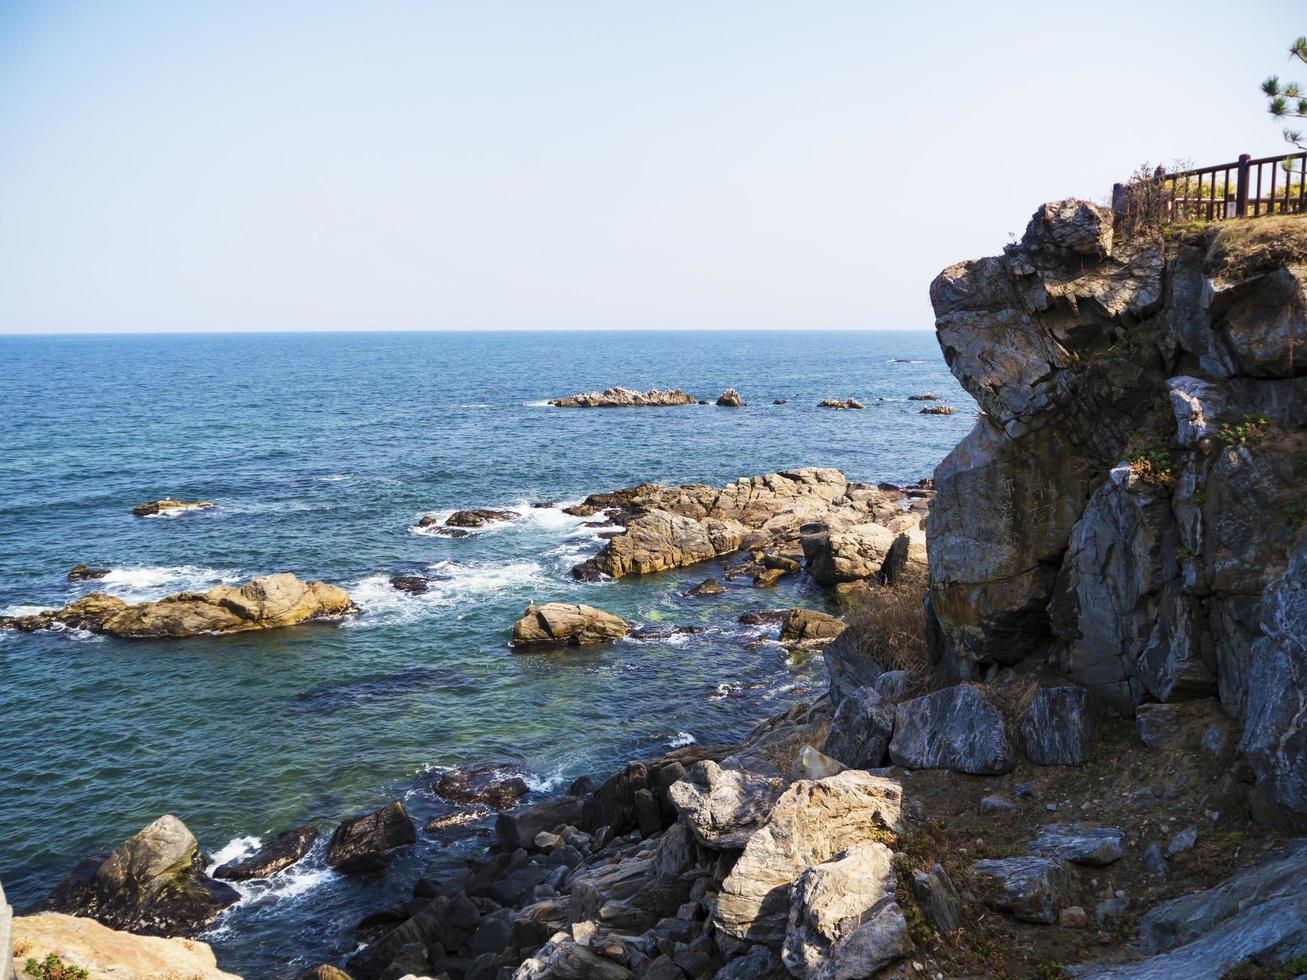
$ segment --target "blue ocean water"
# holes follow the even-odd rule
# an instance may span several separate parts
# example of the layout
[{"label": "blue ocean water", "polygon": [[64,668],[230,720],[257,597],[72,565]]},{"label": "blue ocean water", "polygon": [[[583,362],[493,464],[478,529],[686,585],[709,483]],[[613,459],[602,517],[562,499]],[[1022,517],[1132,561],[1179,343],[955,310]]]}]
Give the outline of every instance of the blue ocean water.
[{"label": "blue ocean water", "polygon": [[[685,587],[721,570],[710,565],[636,580],[579,584],[568,569],[601,547],[596,528],[530,501],[564,501],[644,481],[716,483],[799,465],[837,466],[857,480],[908,482],[925,476],[972,425],[976,406],[949,375],[931,332],[415,333],[0,337],[0,611],[60,605],[95,588],[136,600],[282,570],[344,585],[364,609],[356,621],[221,638],[136,642],[63,633],[0,636],[0,881],[20,911],[42,897],[82,856],[105,852],[163,812],[179,815],[208,851],[225,858],[282,829],[313,822],[328,831],[340,818],[402,797],[419,822],[448,810],[428,789],[439,768],[506,759],[525,764],[542,794],[675,744],[725,741],[822,686],[821,661],[794,662],[779,646],[747,647],[767,630],[738,625],[742,611],[828,601],[800,580],[766,592],[742,586],[710,600],[683,598]],[[356,920],[403,895],[428,863],[461,861],[478,842],[425,836],[378,880],[343,879],[322,867],[320,852],[269,882],[242,887],[246,898],[207,934],[223,968],[250,977],[281,977],[350,952]],[[588,601],[640,623],[702,624],[706,632],[558,654],[510,654],[506,631],[530,601]],[[680,387],[711,401],[728,385],[744,394],[746,409],[559,410],[545,399],[610,385]],[[469,506],[521,506],[524,518],[457,541],[414,532],[420,515]],[[132,518],[131,505],[167,495],[214,500],[215,510],[167,518]],[[960,410],[953,416],[922,416],[906,396],[932,391]],[[388,578],[408,571],[432,577],[432,590],[417,598],[393,591]],[[66,570],[79,561],[112,569],[101,582],[67,583]],[[817,409],[820,398],[855,396],[868,403],[861,413]]]}]

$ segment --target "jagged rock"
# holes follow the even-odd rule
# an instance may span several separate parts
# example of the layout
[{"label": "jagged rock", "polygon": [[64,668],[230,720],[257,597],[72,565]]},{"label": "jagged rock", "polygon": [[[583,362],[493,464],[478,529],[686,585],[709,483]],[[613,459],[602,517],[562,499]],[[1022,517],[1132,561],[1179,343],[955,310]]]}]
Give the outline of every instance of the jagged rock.
[{"label": "jagged rock", "polygon": [[814,610],[796,608],[788,611],[782,621],[779,637],[782,643],[799,643],[807,641],[821,641],[833,639],[845,630],[845,623],[836,617]]},{"label": "jagged rock", "polygon": [[67,574],[67,580],[71,581],[90,580],[101,579],[109,574],[109,569],[94,567],[86,564],[78,563]]},{"label": "jagged rock", "polygon": [[[51,954],[57,955],[66,967],[84,970],[91,980],[152,980],[163,977],[184,977],[188,980],[241,980],[235,975],[221,971],[210,945],[193,939],[150,936],[112,929],[92,919],[49,912],[13,919],[12,945],[23,950],[21,957],[42,963]],[[0,945],[0,978],[10,980],[7,966],[11,943],[7,941]]]},{"label": "jagged rock", "polygon": [[1139,962],[1102,967],[1088,966],[1076,968],[1076,975],[1087,980],[1113,980],[1126,977],[1141,980],[1169,980],[1174,977],[1217,980],[1245,960],[1276,963],[1307,954],[1307,897],[1303,895],[1302,882],[1307,879],[1307,842],[1297,840],[1259,865],[1242,870],[1215,887],[1164,902],[1141,917],[1138,932],[1140,950],[1154,955]]},{"label": "jagged rock", "polygon": [[630,969],[605,958],[578,944],[564,933],[558,933],[533,955],[522,962],[512,976],[512,980],[631,980],[635,976]]},{"label": "jagged rock", "polygon": [[866,769],[880,767],[883,763],[894,728],[895,708],[873,687],[855,688],[840,701],[832,720],[823,751],[851,768]]},{"label": "jagged rock", "polygon": [[801,873],[793,887],[782,958],[791,975],[808,980],[842,980],[848,978],[873,976],[879,969],[909,953],[913,948],[905,919],[896,899],[896,879],[891,850],[883,844],[873,842],[852,845],[834,860],[813,866]]},{"label": "jagged rock", "polygon": [[627,636],[629,625],[619,617],[590,605],[580,604],[548,603],[528,606],[522,618],[514,624],[511,643],[515,647],[565,644],[575,646],[599,643]]},{"label": "jagged rock", "polygon": [[716,405],[720,407],[731,407],[735,408],[742,407],[744,404],[740,395],[734,388],[728,388],[720,395],[716,401]]},{"label": "jagged rock", "polygon": [[766,822],[775,803],[785,788],[783,779],[737,769],[724,769],[713,760],[704,760],[691,767],[681,779],[671,785],[668,795],[682,822],[702,846],[717,849],[742,849],[753,833]]},{"label": "jagged rock", "polygon": [[855,621],[847,625],[837,638],[824,648],[823,655],[830,680],[831,698],[837,706],[853,692],[861,688],[874,686],[884,671],[879,662],[869,654],[862,639],[867,630],[875,628]]},{"label": "jagged rock", "polygon": [[317,830],[309,825],[280,834],[248,856],[219,866],[213,873],[214,878],[230,880],[244,880],[269,877],[300,860],[308,851],[319,835]]},{"label": "jagged rock", "polygon": [[[510,521],[521,516],[519,512],[511,510],[478,508],[474,509],[456,511],[444,520],[445,527],[470,528],[481,527],[487,524]],[[426,526],[420,521],[420,526]]]},{"label": "jagged rock", "polygon": [[523,777],[527,774],[527,769],[515,763],[494,763],[480,766],[450,770],[442,774],[432,787],[436,794],[452,802],[468,805],[485,805],[497,810],[506,809],[530,791]]},{"label": "jagged rock", "polygon": [[129,638],[180,637],[278,628],[318,619],[336,618],[359,611],[344,590],[318,581],[302,582],[290,572],[251,579],[239,587],[217,586],[205,593],[182,592],[158,601],[129,605],[120,599],[94,592],[58,610],[48,610],[31,616],[0,617],[0,629],[15,629],[26,632],[63,626]]},{"label": "jagged rock", "polygon": [[912,769],[947,769],[979,775],[996,775],[1010,771],[1017,763],[1016,753],[1009,739],[1003,717],[996,707],[974,686],[960,685],[937,691],[899,704],[896,709],[894,733],[888,749],[894,763]]},{"label": "jagged rock", "polygon": [[334,831],[328,845],[326,860],[328,865],[346,873],[365,873],[379,871],[389,863],[392,849],[416,842],[416,830],[401,801],[395,801],[373,812],[345,820]]},{"label": "jagged rock", "polygon": [[709,578],[688,590],[685,595],[695,597],[717,595],[727,591],[724,587],[714,579]]},{"label": "jagged rock", "polygon": [[1038,765],[1084,765],[1089,759],[1094,733],[1093,708],[1087,691],[1080,687],[1039,688],[1035,693],[1021,720],[1020,729],[1025,755]]},{"label": "jagged rock", "polygon": [[1069,893],[1070,873],[1067,863],[1057,858],[1027,856],[973,862],[971,866],[973,876],[987,893],[986,900],[996,910],[1010,914],[1022,921],[1050,924],[1056,921],[1058,909],[1065,904]]},{"label": "jagged rock", "polygon": [[559,796],[541,802],[498,814],[494,831],[505,848],[530,847],[536,835],[542,831],[552,831],[563,825],[579,825],[582,821],[582,801],[575,796]]},{"label": "jagged rock", "polygon": [[141,829],[106,858],[89,858],[81,862],[43,901],[41,909],[91,918],[113,929],[157,936],[194,935],[240,897],[233,888],[205,876],[198,844],[183,822],[167,814]]},{"label": "jagged rock", "polygon": [[1167,745],[1176,744],[1189,739],[1196,741],[1212,724],[1220,721],[1222,717],[1219,706],[1212,700],[1163,704],[1142,704],[1135,711],[1136,726],[1141,740],[1148,748],[1156,748]]},{"label": "jagged rock", "polygon": [[606,929],[627,934],[636,934],[651,927],[661,919],[674,916],[680,906],[688,900],[690,884],[680,873],[685,868],[673,866],[671,873],[657,874],[654,857],[627,857],[613,864],[603,863],[583,869],[572,881],[569,919],[572,923],[593,920]]},{"label": "jagged rock", "polygon": [[919,903],[928,921],[939,931],[946,934],[960,928],[962,906],[960,898],[944,868],[936,862],[929,871],[913,870],[911,887],[914,896]]},{"label": "jagged rock", "polygon": [[212,508],[216,505],[209,501],[195,500],[188,501],[169,498],[162,499],[133,506],[132,515],[139,517],[155,516],[164,513],[179,513],[185,511],[207,509]]},{"label": "jagged rock", "polygon": [[1045,825],[1030,846],[1036,854],[1094,867],[1102,867],[1114,862],[1123,856],[1124,833],[1118,829],[1075,823]]},{"label": "jagged rock", "polygon": [[897,535],[888,528],[878,524],[866,523],[835,529],[824,522],[803,527],[801,541],[806,562],[814,580],[823,585],[831,585],[871,578],[879,575]]},{"label": "jagged rock", "polygon": [[722,556],[738,550],[744,543],[747,528],[738,522],[710,519],[702,521],[661,511],[652,511],[629,522],[624,533],[610,540],[601,553],[576,568],[577,577],[585,577],[591,571],[617,578],[633,574],[642,575],[684,566]]},{"label": "jagged rock", "polygon": [[719,930],[737,938],[776,945],[784,941],[792,883],[804,869],[830,860],[838,853],[855,844],[867,842],[886,830],[900,832],[902,792],[898,783],[853,769],[816,782],[801,781],[788,788],[773,808],[770,822],[751,836],[743,852],[722,884],[713,920]]},{"label": "jagged rock", "polygon": [[567,408],[652,407],[675,406],[696,404],[699,400],[679,389],[661,390],[654,388],[645,393],[617,386],[606,389],[602,392],[591,392],[550,400],[548,405]]},{"label": "jagged rock", "polygon": [[1160,844],[1153,841],[1145,850],[1141,860],[1145,870],[1151,874],[1160,876],[1165,874],[1166,870],[1165,861]]}]

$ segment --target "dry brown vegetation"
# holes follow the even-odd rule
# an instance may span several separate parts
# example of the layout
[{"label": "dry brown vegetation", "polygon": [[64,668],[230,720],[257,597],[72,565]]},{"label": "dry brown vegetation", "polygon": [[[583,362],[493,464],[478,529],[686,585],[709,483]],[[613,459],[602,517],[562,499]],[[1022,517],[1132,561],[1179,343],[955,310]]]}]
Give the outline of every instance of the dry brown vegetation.
[{"label": "dry brown vegetation", "polygon": [[1211,272],[1222,279],[1240,280],[1287,265],[1307,260],[1307,215],[1248,218],[1220,223],[1210,246]]},{"label": "dry brown vegetation", "polygon": [[883,670],[913,670],[924,676],[930,672],[931,664],[927,643],[924,604],[928,583],[925,573],[906,569],[892,586],[872,586],[856,595],[846,619],[859,652],[878,663]]}]

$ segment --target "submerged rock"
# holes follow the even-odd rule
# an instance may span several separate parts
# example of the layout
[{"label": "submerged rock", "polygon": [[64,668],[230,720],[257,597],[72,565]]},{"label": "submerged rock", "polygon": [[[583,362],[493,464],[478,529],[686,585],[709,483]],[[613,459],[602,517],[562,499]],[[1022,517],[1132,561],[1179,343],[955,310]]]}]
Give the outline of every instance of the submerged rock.
[{"label": "submerged rock", "polygon": [[629,632],[629,625],[619,617],[592,606],[581,604],[550,603],[528,606],[523,616],[513,627],[511,645],[518,648],[534,646],[565,644],[575,646],[599,643],[623,637]]},{"label": "submerged rock", "polygon": [[315,581],[303,582],[289,572],[255,578],[239,586],[219,585],[204,593],[182,592],[158,601],[129,605],[121,599],[95,592],[63,608],[21,617],[0,617],[0,628],[29,631],[59,627],[79,628],[126,638],[182,637],[278,628],[315,620],[341,617],[359,611],[346,592],[338,587]]},{"label": "submerged rock", "polygon": [[167,814],[143,828],[106,858],[89,858],[81,862],[46,898],[40,909],[91,918],[113,929],[157,936],[193,936],[241,896],[234,889],[205,875],[197,840],[179,819]]},{"label": "submerged rock", "polygon": [[698,597],[716,595],[720,594],[726,591],[725,587],[718,583],[715,579],[709,578],[688,590],[685,594],[688,596]]},{"label": "submerged rock", "polygon": [[188,501],[169,498],[162,499],[133,506],[132,515],[139,517],[155,516],[164,513],[177,513],[185,511],[207,509],[215,507],[214,503],[201,500],[192,500]]},{"label": "submerged rock", "polygon": [[824,399],[818,403],[818,407],[838,410],[861,409],[865,407],[863,403],[854,398],[850,398],[846,400],[830,399]]},{"label": "submerged rock", "polygon": [[366,873],[380,871],[388,865],[392,856],[389,852],[397,847],[414,843],[416,839],[415,828],[402,803],[395,801],[373,812],[345,820],[334,831],[328,845],[326,860],[328,865],[346,873]]},{"label": "submerged rock", "polygon": [[282,833],[265,844],[252,854],[220,866],[212,873],[215,878],[230,880],[244,880],[269,877],[302,859],[319,836],[318,831],[310,826],[306,826]]},{"label": "submerged rock", "polygon": [[557,407],[574,408],[639,407],[655,407],[688,405],[697,403],[698,399],[679,389],[671,390],[650,389],[647,393],[617,386],[606,389],[602,392],[591,392],[550,400],[549,405]]},{"label": "submerged rock", "polygon": [[[43,963],[49,955],[57,955],[67,968],[85,970],[91,979],[144,980],[148,978],[184,977],[188,980],[241,980],[238,976],[220,970],[214,953],[208,944],[193,939],[150,936],[112,929],[90,918],[48,912],[14,919],[12,945],[22,950],[21,957]],[[9,980],[5,969],[10,947],[7,941],[0,953],[0,977]]]},{"label": "submerged rock", "polygon": [[521,514],[513,510],[480,508],[456,511],[445,520],[444,524],[450,527],[469,528],[480,527],[490,523],[506,522],[518,518]]},{"label": "submerged rock", "polygon": [[891,850],[881,843],[871,842],[852,845],[833,860],[810,867],[794,883],[782,958],[791,975],[806,980],[829,980],[874,976],[879,969],[909,953],[913,947],[904,916],[896,900],[896,878]]},{"label": "submerged rock", "polygon": [[1010,741],[1002,714],[977,688],[967,685],[958,685],[903,702],[897,706],[894,734],[889,747],[890,756],[896,764],[913,769],[947,769],[979,775],[997,775],[1010,771],[1017,763],[1016,752]]},{"label": "submerged rock", "polygon": [[436,794],[452,802],[468,805],[483,805],[499,810],[506,809],[530,791],[523,777],[528,773],[523,767],[514,763],[494,763],[475,767],[450,770],[442,774],[432,787]]},{"label": "submerged rock", "polygon": [[79,563],[72,568],[67,574],[67,581],[94,580],[103,578],[109,574],[109,569],[95,567],[85,564]]},{"label": "submerged rock", "polygon": [[415,575],[401,575],[390,578],[390,585],[397,590],[416,595],[423,594],[428,590],[429,584],[428,580],[421,576]]},{"label": "submerged rock", "polygon": [[941,405],[939,406],[930,406],[920,409],[919,414],[932,415],[951,415],[955,414],[955,410],[952,406]]}]

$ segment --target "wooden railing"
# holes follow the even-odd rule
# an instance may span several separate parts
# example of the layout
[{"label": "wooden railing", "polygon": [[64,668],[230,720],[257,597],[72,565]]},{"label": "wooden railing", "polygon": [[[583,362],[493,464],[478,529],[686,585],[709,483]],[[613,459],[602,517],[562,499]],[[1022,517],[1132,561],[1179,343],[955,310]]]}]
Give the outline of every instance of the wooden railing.
[{"label": "wooden railing", "polygon": [[1307,212],[1307,152],[1254,159],[1244,153],[1235,162],[1171,173],[1159,167],[1152,177],[1113,186],[1113,209],[1119,214],[1142,210],[1163,223],[1198,221],[1216,221],[1234,218]]}]

